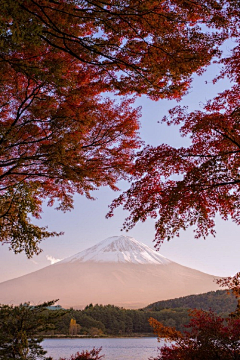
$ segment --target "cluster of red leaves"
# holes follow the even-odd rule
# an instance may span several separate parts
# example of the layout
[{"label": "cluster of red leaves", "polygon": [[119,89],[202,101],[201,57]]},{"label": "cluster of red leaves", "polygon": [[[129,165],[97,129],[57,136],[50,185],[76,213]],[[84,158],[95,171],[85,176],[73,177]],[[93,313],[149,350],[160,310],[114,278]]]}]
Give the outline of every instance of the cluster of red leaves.
[{"label": "cluster of red leaves", "polygon": [[240,272],[238,272],[235,276],[231,277],[227,277],[219,279],[216,281],[221,287],[225,288],[227,287],[231,293],[235,296],[238,302],[236,310],[232,313],[231,314],[232,317],[239,317],[240,319]]},{"label": "cluster of red leaves", "polygon": [[159,337],[163,337],[174,342],[170,345],[166,344],[159,349],[159,355],[153,360],[201,360],[205,359],[212,360],[232,360],[240,358],[240,344],[239,340],[240,336],[240,319],[229,318],[225,319],[216,315],[211,311],[194,310],[190,312],[191,318],[188,328],[184,333],[179,335],[174,328],[171,332],[165,331],[165,327],[160,324],[155,320],[151,319],[154,331]]},{"label": "cluster of red leaves", "polygon": [[124,99],[120,104],[115,104],[113,100],[100,98],[98,86],[90,85],[94,78],[94,73],[87,72],[68,57],[64,56],[66,68],[61,71],[68,73],[62,83],[53,84],[18,73],[5,63],[5,76],[0,79],[0,87],[1,91],[0,100],[1,111],[0,146],[0,188],[1,198],[0,213],[1,237],[2,241],[9,243],[16,253],[24,249],[29,256],[38,251],[37,243],[41,238],[56,234],[50,233],[31,224],[28,219],[28,213],[39,218],[43,199],[48,198],[48,204],[52,205],[57,200],[59,209],[66,210],[72,207],[72,195],[76,192],[90,196],[90,191],[106,184],[116,190],[116,181],[120,178],[124,178],[132,162],[134,151],[139,145],[139,140],[137,135],[138,127],[139,110],[131,107],[131,100]]},{"label": "cluster of red leaves", "polygon": [[[192,73],[209,64],[212,56],[218,54],[218,46],[226,36],[223,28],[228,22],[226,15],[226,1],[204,0],[193,2],[178,0],[159,1],[153,0],[146,1],[128,0],[121,2],[111,1],[87,0],[83,2],[69,1],[3,0],[2,9],[2,16],[4,30],[3,45],[15,52],[5,54],[7,60],[13,60],[15,66],[20,60],[21,66],[31,61],[35,63],[34,50],[38,54],[40,48],[45,67],[54,69],[55,65],[50,61],[44,61],[45,57],[53,54],[66,53],[79,61],[86,69],[90,67],[96,69],[103,88],[114,89],[123,94],[134,92],[151,96],[156,99],[160,97],[178,97],[185,92],[189,84]],[[200,28],[201,23],[206,23],[214,30],[207,33]],[[31,58],[25,55],[31,51]],[[22,56],[22,46],[24,46],[24,56]]]},{"label": "cluster of red leaves", "polygon": [[231,218],[235,223],[240,224],[240,203],[239,199],[240,185],[240,176],[239,172],[240,160],[240,82],[239,71],[240,57],[239,4],[234,1],[228,1],[229,20],[231,24],[228,29],[229,35],[235,39],[236,45],[229,56],[221,59],[223,67],[220,77],[228,76],[233,83],[233,87],[219,94],[214,100],[208,102],[202,111],[195,111],[188,114],[187,109],[178,106],[171,110],[169,116],[162,120],[169,125],[179,125],[182,136],[187,136],[191,141],[191,145],[187,147],[176,148],[163,144],[156,147],[148,146],[138,153],[133,171],[131,187],[112,203],[108,216],[112,216],[114,208],[121,205],[130,212],[130,216],[126,219],[124,227],[129,230],[139,221],[145,221],[148,216],[157,219],[155,224],[156,232],[155,236],[157,248],[164,241],[179,235],[181,230],[193,225],[196,237],[205,237],[209,234],[215,234],[215,217],[217,213],[225,220]]},{"label": "cluster of red leaves", "polygon": [[96,349],[94,348],[90,351],[82,351],[81,353],[77,352],[76,354],[71,356],[71,357],[67,359],[68,358],[61,358],[58,360],[99,360],[103,358],[105,356],[103,355],[99,355],[101,351],[102,348]]}]

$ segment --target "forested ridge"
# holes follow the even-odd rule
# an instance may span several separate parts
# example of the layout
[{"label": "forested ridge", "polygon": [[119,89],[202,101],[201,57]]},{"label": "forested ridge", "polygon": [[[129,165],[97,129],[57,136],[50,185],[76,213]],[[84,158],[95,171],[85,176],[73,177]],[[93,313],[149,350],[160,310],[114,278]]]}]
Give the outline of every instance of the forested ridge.
[{"label": "forested ridge", "polygon": [[219,315],[226,316],[236,308],[237,302],[233,295],[224,290],[220,290],[198,295],[193,295],[170,300],[157,302],[148,306],[144,309],[136,310],[129,310],[117,307],[113,305],[89,305],[83,310],[76,310],[72,309],[56,323],[55,330],[51,330],[47,335],[59,335],[57,334],[70,335],[103,336],[103,335],[116,336],[128,336],[149,334],[153,333],[148,321],[151,317],[161,322],[166,326],[174,326],[178,331],[183,331],[185,326],[189,321],[189,310],[193,308],[207,310],[211,309]]},{"label": "forested ridge", "polygon": [[182,307],[183,308],[195,309],[200,309],[208,311],[209,308],[218,314],[228,313],[234,311],[237,305],[237,301],[233,294],[225,290],[218,290],[202,294],[194,295],[187,296],[169,300],[156,302],[147,306],[144,310],[153,311],[160,311],[163,309],[173,309]]},{"label": "forested ridge", "polygon": [[83,310],[75,310],[71,309],[68,313],[57,322],[54,330],[47,332],[47,335],[59,335],[57,334],[69,335],[104,336],[102,335],[117,336],[132,336],[137,335],[152,334],[152,329],[148,322],[148,318],[153,317],[169,326],[175,326],[182,329],[189,319],[188,313],[188,309],[166,309],[159,311],[129,310],[117,307],[113,305],[94,305],[91,304]]}]

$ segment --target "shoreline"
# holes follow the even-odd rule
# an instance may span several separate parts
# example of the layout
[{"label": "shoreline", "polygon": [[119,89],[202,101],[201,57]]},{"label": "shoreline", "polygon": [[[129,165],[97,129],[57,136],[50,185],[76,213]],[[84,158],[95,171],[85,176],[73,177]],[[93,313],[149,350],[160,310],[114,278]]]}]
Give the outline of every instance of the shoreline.
[{"label": "shoreline", "polygon": [[103,338],[101,339],[108,338],[139,338],[156,337],[157,339],[157,336],[152,333],[148,333],[150,334],[134,334],[125,336],[123,335],[118,335],[120,336],[114,335],[105,335],[97,336],[99,335],[94,336],[86,335],[71,335],[73,336],[61,334],[57,335],[42,335],[43,339],[85,339],[90,338],[88,339]]}]

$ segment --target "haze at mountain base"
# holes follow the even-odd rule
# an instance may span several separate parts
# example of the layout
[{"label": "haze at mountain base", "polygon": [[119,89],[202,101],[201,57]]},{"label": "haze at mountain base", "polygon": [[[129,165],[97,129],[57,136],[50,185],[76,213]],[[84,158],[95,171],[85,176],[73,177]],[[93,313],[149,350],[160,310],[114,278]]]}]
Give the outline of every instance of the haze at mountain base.
[{"label": "haze at mountain base", "polygon": [[59,303],[64,307],[82,308],[90,303],[97,304],[111,304],[128,308],[140,308],[157,301],[206,292],[219,289],[214,280],[214,276],[180,265],[171,261],[145,245],[140,243],[134,239],[126,236],[108,238],[91,248],[55,264],[22,277],[7,281],[0,284],[0,303],[11,303],[15,304],[28,301],[34,304],[53,299],[60,299]]}]

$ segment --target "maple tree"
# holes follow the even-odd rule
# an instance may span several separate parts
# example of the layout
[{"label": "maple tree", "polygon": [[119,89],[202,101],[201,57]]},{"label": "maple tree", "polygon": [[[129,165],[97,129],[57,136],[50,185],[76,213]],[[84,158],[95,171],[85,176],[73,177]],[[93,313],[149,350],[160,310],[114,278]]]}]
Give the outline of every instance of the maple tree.
[{"label": "maple tree", "polygon": [[[40,218],[44,199],[51,205],[57,201],[57,208],[64,211],[73,208],[73,194],[77,192],[90,197],[90,191],[106,185],[115,190],[117,180],[124,178],[131,172],[135,151],[140,145],[138,134],[140,112],[132,105],[135,95],[147,94],[151,99],[168,98],[179,98],[186,93],[194,72],[201,73],[210,63],[213,56],[220,56],[219,46],[229,35],[226,28],[233,19],[229,14],[229,6],[234,7],[235,1],[202,0],[197,2],[178,0],[165,1],[153,0],[140,2],[136,0],[116,1],[94,1],[3,0],[1,4],[0,24],[0,101],[1,117],[0,140],[0,239],[16,253],[23,251],[30,257],[40,251],[39,242],[44,238],[58,234],[32,223],[30,216]],[[106,97],[108,92],[123,97],[116,102]],[[208,32],[202,28],[202,24],[207,24]]]},{"label": "maple tree", "polygon": [[214,360],[223,359],[221,360],[240,359],[240,345],[239,341],[240,335],[240,318],[225,318],[216,315],[211,311],[194,310],[190,313],[191,318],[190,322],[187,326],[189,329],[182,334],[178,332],[173,328],[167,328],[165,327],[154,319],[149,319],[150,323],[153,327],[154,331],[159,337],[163,337],[167,340],[173,341],[172,345],[166,344],[159,349],[159,355],[153,360],[200,360],[205,359]]},{"label": "maple tree", "polygon": [[[100,99],[95,92],[94,86],[89,86],[89,79],[94,76],[90,72],[80,75],[73,62],[65,71],[70,71],[67,82],[59,88],[29,79],[21,74],[17,74],[8,67],[4,81],[0,85],[2,110],[0,176],[1,206],[0,229],[1,239],[9,244],[15,252],[25,251],[29,257],[38,250],[38,241],[45,237],[57,234],[32,224],[28,217],[29,214],[39,218],[43,200],[47,198],[49,206],[53,204],[54,200],[58,200],[58,208],[65,211],[72,208],[73,201],[72,196],[74,192],[85,194],[90,198],[90,191],[103,185],[107,185],[114,189],[118,178],[124,177],[133,157],[133,152],[139,142],[137,134],[139,110],[131,108],[131,100],[124,99],[120,104],[114,104],[114,100],[106,99]],[[75,84],[75,88],[71,86],[71,82]]]},{"label": "maple tree", "polygon": [[188,226],[193,226],[196,238],[205,237],[210,234],[215,235],[215,217],[218,213],[224,221],[230,218],[236,223],[240,225],[240,204],[239,200],[240,180],[239,168],[240,160],[240,104],[239,100],[240,80],[239,74],[240,70],[239,4],[234,1],[228,1],[231,6],[229,31],[229,35],[235,42],[230,55],[224,55],[220,62],[222,69],[215,81],[227,77],[232,81],[232,87],[219,94],[212,100],[208,101],[202,111],[194,111],[188,114],[187,107],[177,106],[169,111],[169,115],[161,120],[169,125],[179,125],[181,136],[188,137],[191,142],[190,146],[177,148],[164,144],[155,147],[147,146],[138,153],[132,173],[130,188],[118,197],[112,204],[108,216],[112,216],[115,208],[121,205],[131,213],[124,223],[124,229],[130,229],[139,221],[144,221],[149,217],[156,219],[155,228],[156,248],[164,241],[180,235],[180,230],[186,230]]}]

